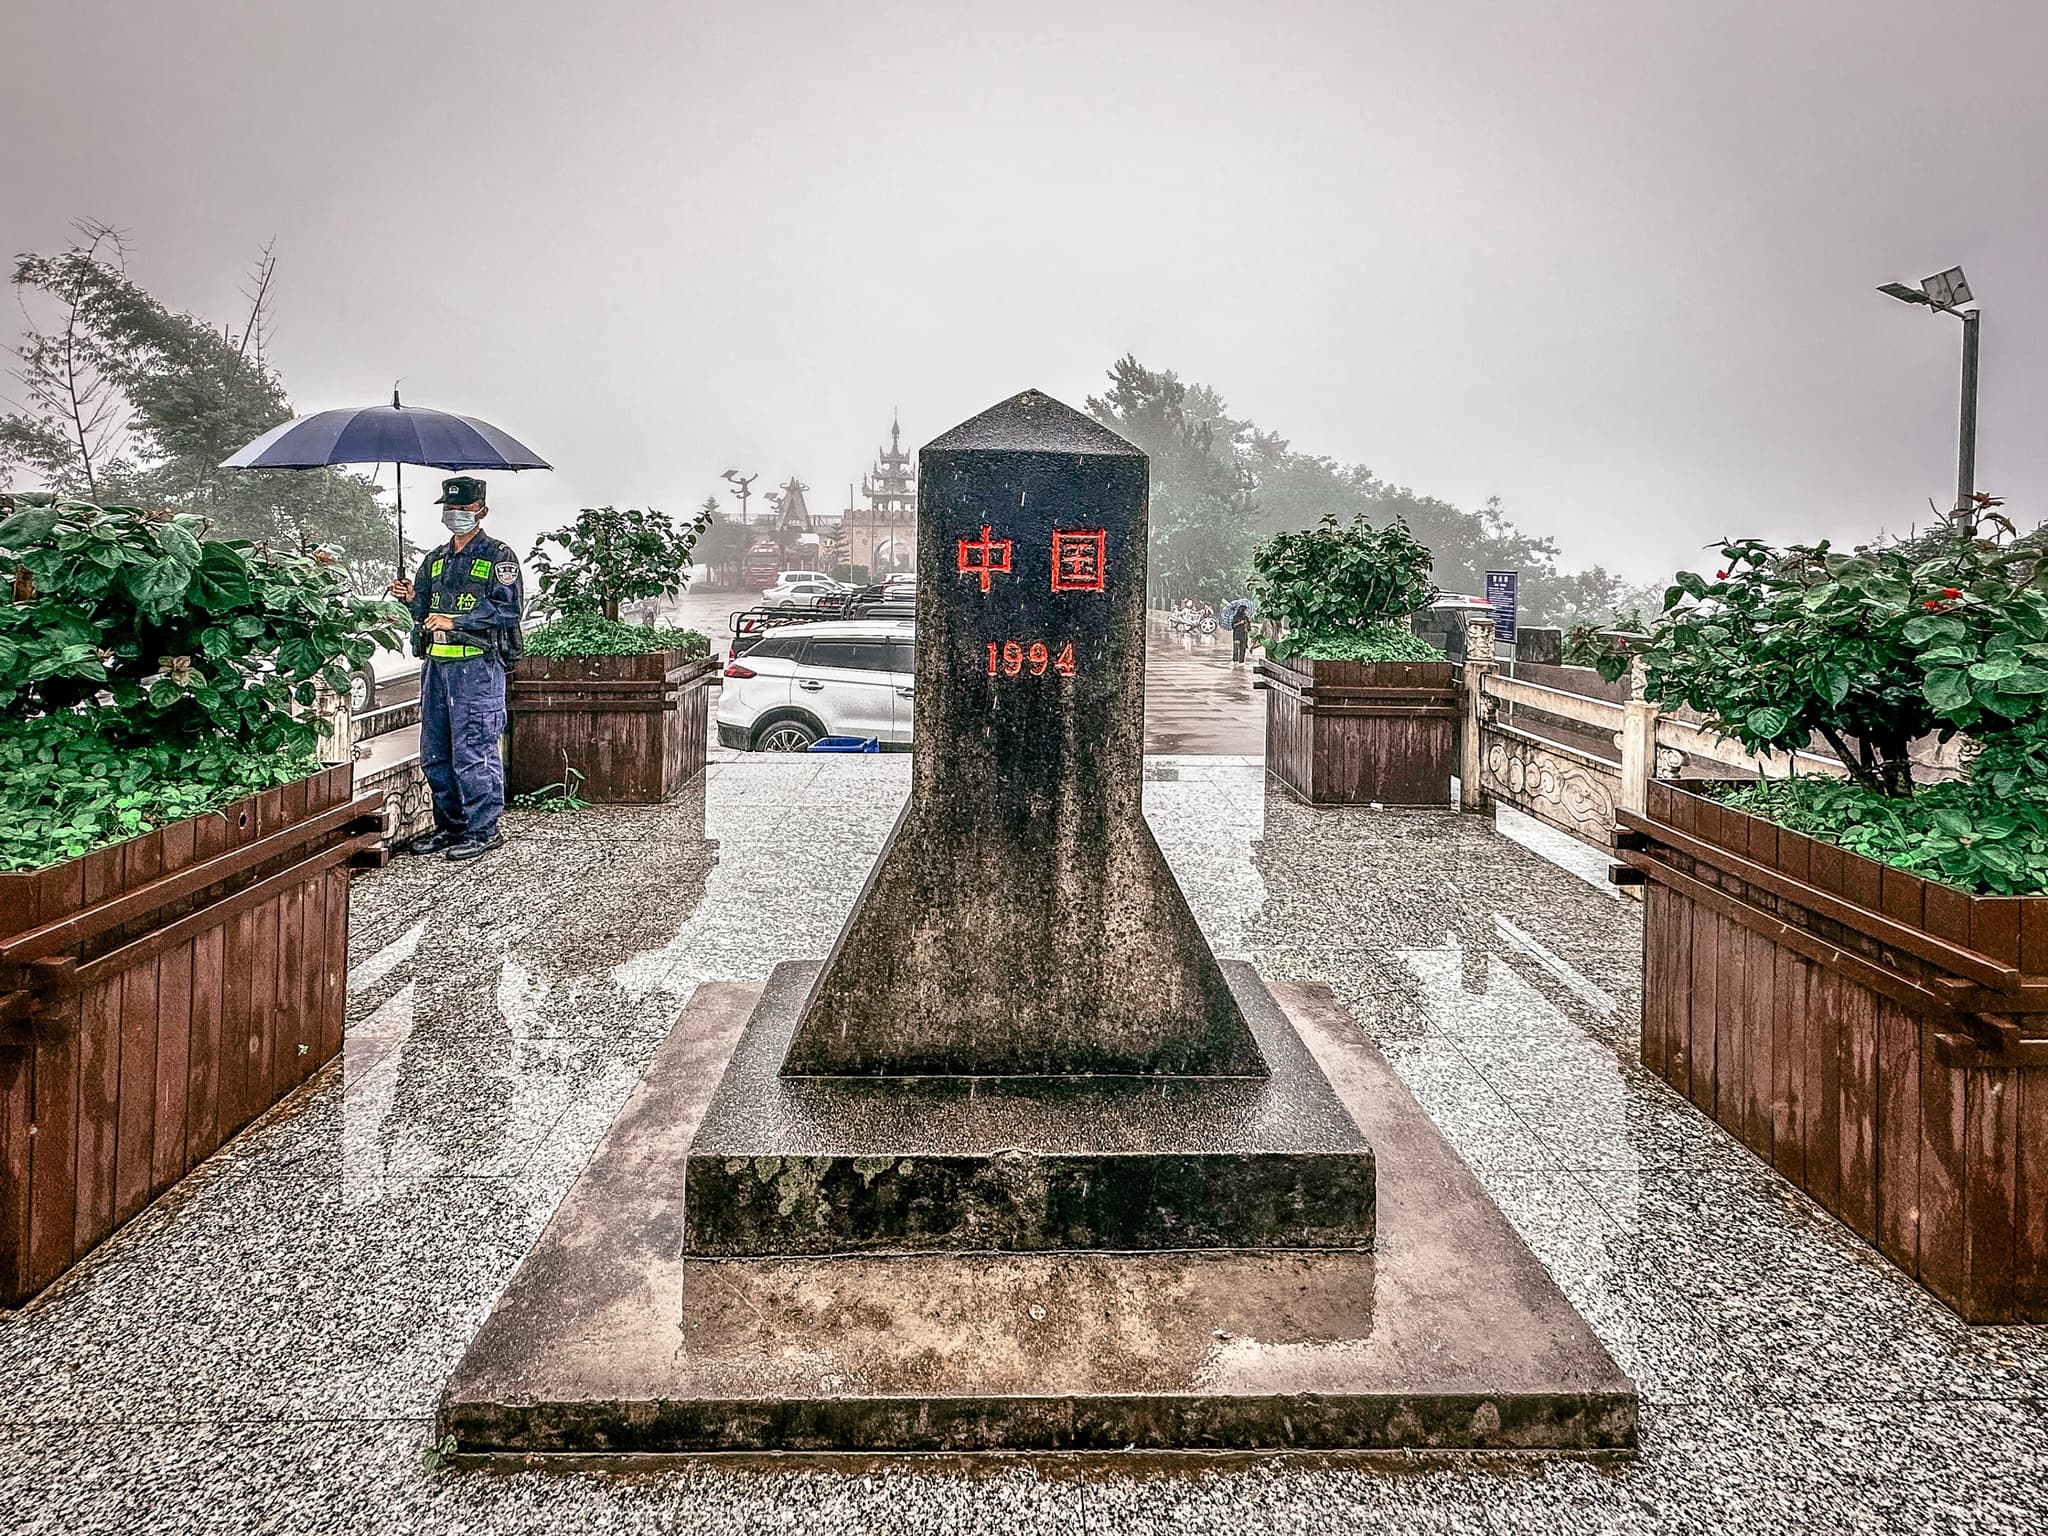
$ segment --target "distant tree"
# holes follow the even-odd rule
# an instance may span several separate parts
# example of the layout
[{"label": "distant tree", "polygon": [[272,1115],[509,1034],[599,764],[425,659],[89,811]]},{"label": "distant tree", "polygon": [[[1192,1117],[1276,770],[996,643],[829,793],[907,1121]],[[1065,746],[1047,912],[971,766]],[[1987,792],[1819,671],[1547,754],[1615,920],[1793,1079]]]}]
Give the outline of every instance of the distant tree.
[{"label": "distant tree", "polygon": [[716,496],[708,496],[700,509],[699,516],[706,526],[696,545],[695,558],[711,569],[713,582],[721,587],[738,585],[738,574],[751,540],[748,530],[736,521],[722,514]]},{"label": "distant tree", "polygon": [[1128,354],[1111,368],[1109,393],[1086,400],[1091,415],[1144,450],[1152,460],[1148,584],[1153,605],[1164,606],[1190,595],[1217,601],[1244,589],[1259,531],[1254,517],[1253,478],[1239,460],[1239,442],[1249,427],[1228,417],[1222,398],[1209,388],[1184,384],[1174,373],[1149,370]]},{"label": "distant tree", "polygon": [[19,363],[13,374],[21,389],[17,409],[0,417],[0,469],[18,477],[25,472],[60,494],[97,501],[103,479],[121,466],[130,410],[119,383],[119,360],[110,353],[100,323],[110,272],[126,264],[120,233],[103,224],[80,222],[72,245],[55,257],[21,256],[13,280],[19,290],[43,292],[55,307],[56,317],[46,330],[31,325],[14,351]]},{"label": "distant tree", "polygon": [[1487,570],[1519,570],[1522,622],[1536,624],[1567,622],[1614,605],[1622,584],[1605,570],[1565,573],[1554,540],[1525,533],[1515,525],[1496,496],[1475,512],[1382,480],[1369,467],[1296,451],[1284,436],[1230,417],[1216,391],[1143,366],[1128,355],[1111,368],[1109,396],[1087,402],[1096,418],[1132,440],[1152,457],[1153,584],[1172,600],[1186,592],[1239,591],[1252,545],[1275,534],[1313,529],[1329,517],[1346,524],[1361,517],[1378,526],[1399,519],[1432,552],[1440,591],[1481,594]]},{"label": "distant tree", "polygon": [[246,472],[219,469],[220,461],[293,414],[281,381],[265,360],[276,259],[267,248],[252,273],[251,308],[239,333],[166,308],[128,275],[120,233],[103,224],[82,223],[73,242],[61,253],[19,257],[12,279],[30,323],[16,351],[19,394],[0,421],[0,473],[25,489],[29,480],[60,494],[199,514],[215,536],[246,538],[297,548],[337,547],[359,591],[380,587],[399,560],[394,526],[370,480],[336,470]]}]

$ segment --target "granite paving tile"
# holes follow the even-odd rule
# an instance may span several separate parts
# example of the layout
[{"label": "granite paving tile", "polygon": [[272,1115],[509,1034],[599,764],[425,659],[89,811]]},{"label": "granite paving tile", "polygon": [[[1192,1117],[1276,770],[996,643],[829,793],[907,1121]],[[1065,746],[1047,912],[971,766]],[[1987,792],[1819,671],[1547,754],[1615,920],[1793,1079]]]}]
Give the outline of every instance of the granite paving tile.
[{"label": "granite paving tile", "polygon": [[1428,1533],[1433,1536],[1487,1536],[1487,1475],[1468,1470],[1461,1458],[1441,1458],[1434,1462],[1389,1456],[1375,1465],[1333,1465],[1313,1459],[1275,1463],[1248,1460],[1213,1469],[1175,1465],[1155,1472],[1126,1472],[1114,1466],[1088,1468],[1082,1487],[1083,1530],[1093,1536],[1188,1536],[1192,1533],[1251,1532],[1314,1536],[1333,1531],[1371,1533]]},{"label": "granite paving tile", "polygon": [[1079,1481],[1069,1475],[1017,1467],[909,1473],[861,1466],[850,1473],[722,1464],[657,1471],[510,1472],[486,1470],[425,1470],[430,1420],[384,1418],[345,1422],[203,1423],[190,1425],[0,1426],[0,1511],[21,1509],[20,1536],[132,1536],[139,1531],[231,1536],[260,1532],[460,1532],[467,1536],[554,1536],[589,1531],[641,1536],[728,1536],[761,1531],[840,1536],[847,1532],[1074,1532],[1081,1522]]},{"label": "granite paving tile", "polygon": [[1524,1463],[1497,1477],[1488,1490],[1488,1516],[1498,1532],[1589,1536],[1643,1531],[1781,1536],[1787,1532],[1987,1532],[2010,1536],[2039,1530],[2048,1510],[2048,1493],[2042,1486],[2044,1418],[2039,1404],[1949,1403],[1902,1405],[1818,1402],[1796,1406],[1709,1406],[1645,1407],[1639,1456],[1596,1463]]},{"label": "granite paving tile", "polygon": [[1556,1160],[1513,1107],[1469,1063],[1454,1042],[1438,1039],[1380,1042],[1381,1053],[1466,1165],[1483,1178],[1497,1170],[1556,1171]]},{"label": "granite paving tile", "polygon": [[909,789],[908,758],[770,758],[720,752],[701,782],[672,805],[507,815],[512,844],[477,867],[401,858],[355,886],[346,1053],[28,1307],[0,1317],[0,1529],[43,1532],[971,1530],[1266,1531],[2037,1531],[2048,1527],[2048,1329],[1966,1327],[1637,1063],[1641,908],[1599,881],[1604,858],[1516,817],[1310,809],[1272,791],[1258,759],[1154,758],[1147,763],[1147,821],[1216,948],[1331,985],[1645,1395],[1640,1455],[1584,1461],[1406,1457],[974,1468],[929,1462],[802,1471],[723,1464],[657,1473],[425,1471],[431,1407],[452,1363],[638,1080],[640,1071],[697,984],[764,977],[777,961],[828,949]]},{"label": "granite paving tile", "polygon": [[1640,1388],[1655,1400],[1701,1402],[1727,1398],[1764,1402],[1819,1400],[1906,1403],[1959,1398],[1994,1399],[2039,1396],[2048,1386],[2040,1330],[2003,1329],[2005,1347],[1960,1323],[1878,1254],[1784,1181],[1743,1154],[1741,1158],[1700,1165],[1577,1174],[1611,1220],[1606,1281],[1575,1300],[1618,1357],[1633,1356]]},{"label": "granite paving tile", "polygon": [[209,1182],[159,1220],[125,1228],[0,1330],[0,1422],[343,1417],[428,1413],[467,1340],[552,1208],[532,1190],[496,1178],[355,1182],[331,1171],[319,1177],[238,1177]]}]

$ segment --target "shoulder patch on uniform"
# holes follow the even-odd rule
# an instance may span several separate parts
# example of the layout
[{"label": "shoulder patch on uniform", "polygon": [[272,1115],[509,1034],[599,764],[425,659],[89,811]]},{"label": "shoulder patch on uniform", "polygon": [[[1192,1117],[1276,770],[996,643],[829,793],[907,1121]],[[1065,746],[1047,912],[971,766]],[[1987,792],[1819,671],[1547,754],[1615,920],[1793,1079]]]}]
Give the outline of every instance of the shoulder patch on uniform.
[{"label": "shoulder patch on uniform", "polygon": [[497,582],[506,585],[516,584],[520,574],[520,568],[515,560],[504,560],[496,563],[493,569],[493,573]]}]

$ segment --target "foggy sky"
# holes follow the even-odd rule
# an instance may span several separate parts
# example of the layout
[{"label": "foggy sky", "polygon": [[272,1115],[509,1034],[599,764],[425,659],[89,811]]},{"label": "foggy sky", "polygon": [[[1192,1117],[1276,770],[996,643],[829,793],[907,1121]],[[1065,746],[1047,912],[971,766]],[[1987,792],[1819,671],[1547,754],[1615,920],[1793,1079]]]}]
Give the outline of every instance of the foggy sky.
[{"label": "foggy sky", "polygon": [[486,416],[535,446],[559,471],[493,481],[499,533],[519,546],[584,503],[694,507],[729,466],[809,483],[812,506],[838,507],[899,406],[910,446],[1027,385],[1079,404],[1123,351],[1220,388],[1236,412],[1294,441],[1469,506],[1497,493],[1525,528],[1558,536],[1569,561],[1665,575],[1721,533],[1852,538],[1904,525],[1953,497],[1958,324],[1873,292],[1962,262],[1985,309],[1979,480],[2034,521],[2048,514],[2048,89],[2048,5],[1874,0],[1068,4],[354,0],[0,0],[0,254],[57,248],[81,215],[131,231],[131,271],[171,305],[228,320],[255,250],[276,235],[281,289],[273,354],[299,411],[378,401],[402,377],[407,401]]}]

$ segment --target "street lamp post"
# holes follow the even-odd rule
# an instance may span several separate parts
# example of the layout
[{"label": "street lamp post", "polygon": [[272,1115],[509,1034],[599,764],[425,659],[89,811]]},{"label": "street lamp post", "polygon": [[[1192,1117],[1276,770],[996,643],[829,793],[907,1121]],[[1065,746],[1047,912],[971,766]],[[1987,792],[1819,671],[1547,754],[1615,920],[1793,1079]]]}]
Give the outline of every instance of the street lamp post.
[{"label": "street lamp post", "polygon": [[758,477],[758,473],[742,477],[736,470],[730,469],[722,473],[722,478],[732,483],[730,493],[739,499],[741,505],[740,522],[743,528],[748,524],[748,503],[751,485]]},{"label": "street lamp post", "polygon": [[[1954,519],[1959,523],[1973,512],[1979,355],[1981,311],[1976,306],[1962,268],[1958,266],[1925,279],[1918,289],[1898,282],[1879,286],[1878,291],[1902,302],[1920,305],[1955,316],[1963,325],[1957,480],[1958,488]],[[1973,305],[1966,310],[1958,306]]]}]

